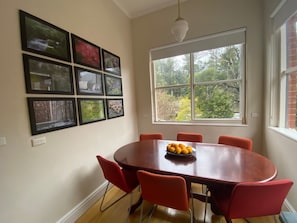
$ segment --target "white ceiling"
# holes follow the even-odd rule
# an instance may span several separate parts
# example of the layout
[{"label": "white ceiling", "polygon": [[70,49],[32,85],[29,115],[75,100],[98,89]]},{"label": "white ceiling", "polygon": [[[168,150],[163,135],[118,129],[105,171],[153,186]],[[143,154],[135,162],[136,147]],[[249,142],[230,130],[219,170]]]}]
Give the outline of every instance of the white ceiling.
[{"label": "white ceiling", "polygon": [[[114,3],[130,18],[134,18],[157,11],[170,6],[177,4],[178,0],[113,0]],[[182,0],[182,2],[184,1],[186,0]]]}]

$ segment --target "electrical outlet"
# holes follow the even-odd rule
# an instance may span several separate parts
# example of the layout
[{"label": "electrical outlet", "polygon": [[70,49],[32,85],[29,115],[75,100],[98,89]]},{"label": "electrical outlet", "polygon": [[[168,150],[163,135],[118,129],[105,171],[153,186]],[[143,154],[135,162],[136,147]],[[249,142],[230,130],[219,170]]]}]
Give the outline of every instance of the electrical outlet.
[{"label": "electrical outlet", "polygon": [[46,138],[44,137],[39,137],[41,138],[36,138],[31,140],[32,144],[33,147],[38,146],[39,146],[46,143]]},{"label": "electrical outlet", "polygon": [[0,137],[0,146],[5,145],[7,144],[6,139],[6,137]]}]

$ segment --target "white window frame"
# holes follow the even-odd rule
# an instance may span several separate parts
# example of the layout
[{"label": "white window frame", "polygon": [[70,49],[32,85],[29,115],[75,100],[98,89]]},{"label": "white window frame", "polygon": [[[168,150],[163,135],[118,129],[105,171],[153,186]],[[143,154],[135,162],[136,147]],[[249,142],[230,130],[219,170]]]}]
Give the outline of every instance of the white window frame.
[{"label": "white window frame", "polygon": [[[173,44],[166,46],[157,48],[150,50],[150,63],[151,85],[152,113],[152,122],[155,124],[191,124],[214,125],[247,125],[246,112],[247,108],[246,101],[246,37],[246,27],[237,29],[205,36],[197,39],[186,41],[182,43],[178,44]],[[242,44],[243,46],[241,58],[242,58],[241,63],[244,63],[240,66],[241,68],[241,82],[240,103],[241,119],[205,119],[193,120],[185,122],[175,121],[160,121],[156,120],[156,114],[155,83],[154,74],[153,61],[158,59],[167,58],[179,55],[187,54],[205,50],[218,48],[233,45]],[[193,87],[198,84],[193,84],[192,72],[193,74],[193,67],[190,68],[191,76],[191,81],[189,84],[191,88],[192,96],[193,94]],[[191,107],[193,108],[194,100],[191,100]],[[192,56],[190,56],[190,60],[193,60]],[[192,108],[192,118],[194,112]]]},{"label": "white window frame", "polygon": [[286,52],[282,49],[286,49],[286,41],[282,41],[286,39],[283,35],[285,32],[283,24],[285,24],[288,18],[292,15],[297,11],[297,0],[282,0],[277,6],[270,16],[272,26],[271,41],[271,54],[269,71],[270,75],[270,122],[269,124],[271,129],[293,140],[297,141],[297,131],[290,129],[286,127],[287,120],[287,76],[290,72],[297,71],[297,67],[287,69],[286,64]]}]

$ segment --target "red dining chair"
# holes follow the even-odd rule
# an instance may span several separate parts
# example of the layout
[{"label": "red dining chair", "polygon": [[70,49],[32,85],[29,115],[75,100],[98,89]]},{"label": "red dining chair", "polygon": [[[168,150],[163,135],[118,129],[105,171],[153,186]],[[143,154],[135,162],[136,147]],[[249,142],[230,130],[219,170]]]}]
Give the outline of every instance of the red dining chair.
[{"label": "red dining chair", "polygon": [[234,146],[249,150],[250,151],[252,151],[252,145],[253,143],[251,139],[238,137],[222,135],[220,136],[219,137],[218,142],[219,144],[223,144],[227,145]]},{"label": "red dining chair", "polygon": [[[147,201],[154,204],[155,206],[153,210],[159,205],[171,208],[182,211],[187,211],[190,215],[190,222],[192,223],[194,217],[192,211],[190,207],[189,202],[190,197],[188,192],[186,182],[184,178],[179,176],[157,174],[148,172],[143,170],[138,170],[137,174],[141,188],[142,196],[143,200]],[[143,214],[143,202],[142,202],[139,222],[142,222]],[[149,223],[150,218],[154,211],[151,211],[148,221]]]},{"label": "red dining chair", "polygon": [[181,141],[196,142],[201,142],[203,141],[203,137],[202,134],[198,133],[184,132],[178,132],[177,135],[177,141]]},{"label": "red dining chair", "polygon": [[[99,163],[102,169],[105,178],[108,182],[107,186],[106,187],[100,207],[100,211],[104,211],[116,203],[124,197],[129,194],[131,194],[130,203],[130,207],[132,203],[132,193],[133,191],[139,184],[137,177],[136,172],[130,171],[123,169],[116,163],[112,161],[106,159],[101,156],[97,155],[99,156],[96,156]],[[126,193],[120,197],[107,206],[103,208],[103,204],[110,184],[111,182],[112,184],[120,189]]]},{"label": "red dining chair", "polygon": [[155,140],[153,139],[159,140],[157,139],[161,140],[163,139],[163,135],[160,133],[144,133],[140,134],[140,141],[145,140]]},{"label": "red dining chair", "polygon": [[[181,141],[196,142],[202,142],[203,140],[203,135],[199,133],[187,132],[178,132],[177,135],[177,141]],[[207,193],[207,187],[205,185],[201,184],[202,192],[203,193]],[[187,182],[188,187],[191,187],[191,182]]]},{"label": "red dining chair", "polygon": [[265,182],[247,182],[239,183],[232,189],[230,193],[213,193],[212,196],[213,201],[216,206],[225,218],[227,223],[232,223],[231,219],[242,218],[256,217],[272,215],[278,215],[281,211],[282,206],[285,199],[289,191],[293,184],[293,181],[286,179],[280,179],[282,180],[277,180]]}]

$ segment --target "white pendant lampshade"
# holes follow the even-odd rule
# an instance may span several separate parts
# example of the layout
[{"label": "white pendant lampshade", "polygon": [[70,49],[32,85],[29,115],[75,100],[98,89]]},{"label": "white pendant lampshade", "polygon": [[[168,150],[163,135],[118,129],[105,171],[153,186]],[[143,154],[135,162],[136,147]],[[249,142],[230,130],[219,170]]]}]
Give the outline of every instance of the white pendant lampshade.
[{"label": "white pendant lampshade", "polygon": [[177,42],[182,42],[184,39],[188,30],[189,30],[188,22],[184,19],[180,17],[180,0],[178,0],[178,17],[173,25],[171,29],[171,33],[172,33],[174,37]]}]

